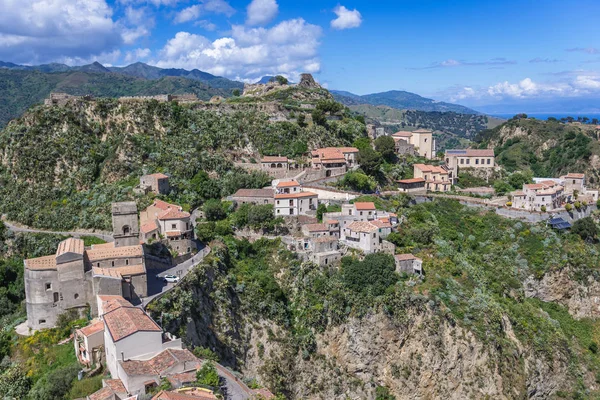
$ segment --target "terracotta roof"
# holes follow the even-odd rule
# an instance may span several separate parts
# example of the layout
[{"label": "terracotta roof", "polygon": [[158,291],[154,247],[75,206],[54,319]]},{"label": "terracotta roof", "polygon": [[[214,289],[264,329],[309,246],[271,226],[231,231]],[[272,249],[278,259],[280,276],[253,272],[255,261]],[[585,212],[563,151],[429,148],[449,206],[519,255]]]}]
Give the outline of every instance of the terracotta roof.
[{"label": "terracotta roof", "polygon": [[295,180],[290,180],[292,181],[279,182],[277,185],[277,187],[291,187],[300,186],[300,184]]},{"label": "terracotta roof", "polygon": [[398,183],[406,184],[419,183],[424,183],[426,179],[422,178],[411,178],[409,179],[399,180]]},{"label": "terracotta roof", "polygon": [[310,232],[317,232],[328,231],[328,229],[327,225],[323,224],[307,224],[302,226],[303,230],[305,228]]},{"label": "terracotta roof", "polygon": [[291,193],[287,194],[285,193],[281,194],[277,194],[275,195],[275,199],[289,199],[298,198],[313,197],[317,197],[319,196],[315,193],[311,192],[301,192],[297,193]]},{"label": "terracotta roof", "polygon": [[394,256],[397,261],[418,260],[421,260],[412,254],[398,254]]},{"label": "terracotta roof", "polygon": [[155,173],[148,175],[151,176],[157,179],[166,179],[170,178],[166,175],[162,173]]},{"label": "terracotta roof", "polygon": [[443,174],[448,174],[448,171],[443,168],[439,166],[428,165],[424,164],[414,164],[414,168],[416,168],[422,171],[423,172],[429,172]]},{"label": "terracotta roof", "polygon": [[166,349],[149,360],[132,360],[120,361],[120,364],[125,372],[130,376],[143,375],[155,375],[164,376],[170,368],[179,363],[185,364],[186,370],[194,370],[202,364],[189,350]]},{"label": "terracotta roof", "polygon": [[550,187],[556,186],[558,184],[554,181],[550,180],[543,180],[545,181],[541,181],[538,183],[546,185]]},{"label": "terracotta roof", "polygon": [[111,388],[115,393],[121,394],[122,393],[126,395],[127,391],[121,379],[106,379],[102,381],[104,385]]},{"label": "terracotta roof", "polygon": [[338,147],[337,149],[343,153],[356,153],[360,151],[357,148],[353,147]]},{"label": "terracotta roof", "polygon": [[188,218],[190,217],[190,213],[176,209],[165,210],[167,211],[158,216],[159,221],[160,220],[164,220],[183,219]]},{"label": "terracotta roof", "polygon": [[349,229],[355,232],[371,233],[372,232],[377,231],[379,228],[373,224],[369,222],[362,222],[356,221],[348,225],[347,229]]},{"label": "terracotta roof", "polygon": [[263,197],[273,198],[274,196],[274,190],[272,189],[240,189],[231,197],[258,197],[265,198]]},{"label": "terracotta roof", "polygon": [[93,320],[91,324],[85,327],[78,329],[78,330],[82,335],[87,337],[96,333],[100,332],[104,330],[104,322],[100,320]]},{"label": "terracotta roof", "polygon": [[261,162],[267,163],[274,162],[282,162],[286,163],[289,161],[287,157],[273,156],[264,156],[261,160]]},{"label": "terracotta roof", "polygon": [[391,136],[400,137],[407,137],[409,138],[413,136],[412,132],[406,131],[399,131],[395,133]]},{"label": "terracotta roof", "polygon": [[331,225],[335,224],[339,224],[339,221],[337,220],[332,219],[327,221],[326,222],[326,223]]},{"label": "terracotta roof", "polygon": [[89,400],[114,400],[115,398],[115,392],[109,387],[103,387],[103,388],[99,390],[88,396]]},{"label": "terracotta roof", "polygon": [[104,314],[104,320],[106,327],[114,342],[116,342],[137,332],[142,331],[162,332],[162,329],[140,308],[129,306],[131,307],[120,307]]},{"label": "terracotta roof", "polygon": [[50,256],[47,256],[29,259],[26,259],[24,262],[26,269],[31,270],[56,270],[56,258],[55,254]]},{"label": "terracotta roof", "polygon": [[154,205],[153,206],[165,211],[171,208],[179,209],[181,207],[180,206],[173,204],[169,203],[159,199],[155,199],[152,205]]},{"label": "terracotta roof", "polygon": [[337,242],[339,239],[333,236],[323,236],[321,237],[309,239],[313,242],[316,243],[318,243]]},{"label": "terracotta roof", "polygon": [[454,155],[470,157],[494,157],[494,149],[454,149],[452,150],[447,150],[446,153],[448,155]]},{"label": "terracotta roof", "polygon": [[156,220],[150,220],[152,221],[148,222],[140,227],[140,231],[145,234],[149,233],[155,230],[158,230],[159,228],[156,222]]},{"label": "terracotta roof", "polygon": [[68,239],[61,241],[58,246],[56,254],[57,257],[63,254],[68,253],[74,253],[83,255],[84,251],[84,241],[81,239],[72,238],[68,238]]},{"label": "terracotta roof", "polygon": [[574,179],[583,179],[585,178],[585,174],[579,173],[569,173],[564,177]]},{"label": "terracotta roof", "polygon": [[521,196],[525,196],[525,193],[522,191],[514,191],[516,192],[512,192],[511,195],[519,197]]},{"label": "terracotta roof", "polygon": [[215,395],[209,392],[201,390],[200,388],[196,388],[192,390],[180,391],[161,391],[151,399],[154,400],[216,400],[217,398]]},{"label": "terracotta roof", "polygon": [[102,302],[101,306],[104,313],[107,313],[121,307],[130,307],[133,305],[121,296],[117,295],[98,295],[98,297]]},{"label": "terracotta roof", "polygon": [[523,186],[527,189],[532,190],[537,190],[544,189],[546,186],[543,184],[539,183],[537,184],[526,184]]},{"label": "terracotta roof", "polygon": [[386,222],[379,220],[370,221],[371,224],[379,228],[390,228],[392,227],[388,219],[388,222]]},{"label": "terracotta roof", "polygon": [[354,205],[357,211],[358,210],[376,210],[376,208],[374,202],[355,202]]},{"label": "terracotta roof", "polygon": [[412,132],[415,133],[434,133],[431,130],[427,129],[419,128],[421,129],[418,129]]},{"label": "terracotta roof", "polygon": [[182,232],[179,230],[175,230],[177,231],[167,231],[166,234],[167,237],[177,237],[182,235]]},{"label": "terracotta roof", "polygon": [[177,388],[183,386],[188,383],[195,382],[196,380],[196,371],[188,371],[190,372],[185,372],[167,376],[167,380],[170,382],[172,386]]},{"label": "terracotta roof", "polygon": [[93,249],[112,248],[116,247],[114,242],[108,242],[106,243],[98,244],[94,244],[90,247]]},{"label": "terracotta roof", "polygon": [[143,250],[142,246],[138,245],[129,246],[106,248],[93,248],[86,251],[87,258],[91,262],[114,258],[135,257],[139,257],[143,256]]}]

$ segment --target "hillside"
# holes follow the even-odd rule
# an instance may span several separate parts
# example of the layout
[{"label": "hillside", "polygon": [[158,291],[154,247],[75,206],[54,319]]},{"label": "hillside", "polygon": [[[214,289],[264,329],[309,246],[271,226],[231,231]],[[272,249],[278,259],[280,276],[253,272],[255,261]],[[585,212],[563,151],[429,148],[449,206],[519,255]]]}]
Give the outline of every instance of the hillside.
[{"label": "hillside", "polygon": [[33,105],[42,102],[52,91],[63,92],[74,95],[81,95],[90,94],[97,97],[112,97],[146,95],[195,93],[200,99],[207,100],[216,95],[227,97],[231,95],[231,91],[213,88],[202,82],[182,78],[168,77],[152,80],[148,80],[120,74],[76,71],[52,73],[45,73],[34,70],[0,69],[0,128],[4,126],[8,121],[19,116],[28,108]]},{"label": "hillside", "polygon": [[[309,263],[304,264],[277,242],[264,239],[251,243],[226,236],[211,243],[214,252],[174,290],[150,308],[153,315],[162,319],[170,331],[182,335],[186,344],[212,350],[223,363],[290,399],[521,399],[598,398],[597,380],[600,362],[598,351],[599,314],[593,302],[600,288],[592,277],[598,270],[598,244],[585,244],[577,235],[560,235],[543,225],[533,226],[466,207],[450,200],[411,206],[395,197],[383,207],[402,215],[403,224],[392,239],[401,248],[410,249],[423,258],[426,275],[423,280],[398,275],[380,265],[390,262],[391,256],[382,254],[368,256],[363,262],[344,259],[340,268],[320,268]],[[390,397],[377,397],[388,392]]]},{"label": "hillside", "polygon": [[451,133],[461,138],[465,138],[472,139],[475,135],[483,130],[494,127],[500,124],[502,120],[484,115],[468,114],[463,114],[452,112],[430,112],[414,110],[401,110],[386,106],[375,106],[363,104],[348,106],[351,110],[366,117],[367,119],[376,121],[387,127],[391,130],[397,130],[411,128],[424,128],[447,133]]},{"label": "hillside", "polygon": [[566,124],[556,121],[544,121],[531,118],[513,119],[490,130],[483,131],[477,135],[475,139],[481,147],[494,147],[496,154],[496,162],[510,171],[531,169],[536,177],[556,177],[569,172],[579,172],[587,174],[589,182],[595,184],[600,183],[600,144],[593,127],[584,125]]},{"label": "hillside", "polygon": [[469,114],[480,114],[479,112],[460,105],[442,102],[426,98],[410,92],[393,90],[391,91],[370,94],[361,96],[353,94],[349,92],[332,90],[331,92],[337,101],[348,106],[354,105],[367,104],[377,106],[386,106],[402,110],[406,109],[411,110],[427,111],[450,112]]},{"label": "hillside", "polygon": [[[341,120],[297,124],[297,117],[302,112],[289,104],[292,98],[319,99],[317,89],[288,88],[284,92],[287,104],[262,98],[251,99],[235,98],[239,103],[200,103],[181,105],[148,101],[119,102],[113,99],[71,102],[67,107],[36,106],[9,124],[0,134],[1,163],[0,168],[0,212],[7,214],[9,219],[37,227],[63,229],[75,227],[107,229],[110,225],[108,207],[112,201],[135,199],[142,203],[148,199],[135,197],[131,189],[139,182],[139,176],[145,172],[162,172],[174,175],[172,200],[193,208],[208,198],[226,196],[243,187],[262,187],[271,181],[261,173],[248,174],[233,167],[233,161],[257,159],[260,155],[278,155],[301,156],[308,146],[348,145],[365,133],[365,126],[343,110]],[[270,121],[274,115],[278,122]],[[121,78],[126,82],[133,78]]]}]

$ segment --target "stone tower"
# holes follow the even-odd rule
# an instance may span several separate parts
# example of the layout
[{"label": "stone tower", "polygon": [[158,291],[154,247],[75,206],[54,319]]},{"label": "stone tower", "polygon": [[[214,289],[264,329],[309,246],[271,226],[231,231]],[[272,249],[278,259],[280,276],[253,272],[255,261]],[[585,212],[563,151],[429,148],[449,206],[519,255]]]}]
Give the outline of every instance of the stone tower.
[{"label": "stone tower", "polygon": [[139,228],[137,207],[135,202],[120,202],[112,204],[112,214],[113,234],[115,243],[115,247],[132,246],[140,244],[139,237]]}]

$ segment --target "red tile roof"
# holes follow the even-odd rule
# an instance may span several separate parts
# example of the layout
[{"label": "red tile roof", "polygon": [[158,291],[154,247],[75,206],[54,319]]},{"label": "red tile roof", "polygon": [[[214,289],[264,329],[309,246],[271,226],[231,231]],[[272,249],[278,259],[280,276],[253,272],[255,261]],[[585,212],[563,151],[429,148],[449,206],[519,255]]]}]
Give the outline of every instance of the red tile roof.
[{"label": "red tile roof", "polygon": [[159,215],[158,218],[160,220],[164,220],[183,219],[188,218],[190,217],[190,213],[176,209],[170,209]]},{"label": "red tile roof", "polygon": [[81,239],[72,238],[68,238],[68,239],[61,241],[58,246],[56,254],[57,257],[63,254],[68,253],[74,253],[83,255],[84,251],[84,241]]},{"label": "red tile roof", "polygon": [[153,203],[153,206],[165,211],[171,208],[172,209],[178,209],[181,207],[180,206],[173,204],[169,203],[159,199],[155,199]]},{"label": "red tile roof", "polygon": [[355,202],[354,205],[357,211],[358,210],[363,210],[361,211],[368,210],[376,210],[376,208],[374,202]]},{"label": "red tile roof", "polygon": [[103,387],[103,388],[99,390],[88,396],[89,400],[114,400],[115,398],[115,392],[109,387]]},{"label": "red tile roof", "polygon": [[289,161],[287,157],[273,156],[264,156],[261,160],[262,163],[270,163],[274,162],[276,163],[280,162],[282,163],[286,163]]},{"label": "red tile roof", "polygon": [[388,222],[383,221],[379,220],[372,220],[374,221],[370,221],[370,223],[378,228],[390,228],[392,227],[388,219]]},{"label": "red tile roof", "polygon": [[319,232],[328,231],[328,229],[327,225],[323,224],[307,224],[302,226],[302,228],[306,228],[309,232]]},{"label": "red tile roof", "polygon": [[84,336],[89,337],[89,336],[102,331],[104,330],[104,322],[100,320],[93,320],[91,324],[85,327],[78,329],[78,333],[79,332]]},{"label": "red tile roof", "polygon": [[133,305],[121,296],[117,295],[97,295],[101,302],[101,306],[104,313],[107,313],[118,308],[123,307],[130,307]]},{"label": "red tile roof", "polygon": [[158,230],[159,228],[156,222],[156,220],[150,220],[152,221],[148,222],[140,227],[140,231],[145,234],[149,233],[155,230]]},{"label": "red tile roof", "polygon": [[103,276],[108,277],[121,278],[124,276],[128,276],[141,275],[146,273],[146,270],[143,264],[137,264],[135,265],[129,265],[118,267],[103,268],[99,267],[93,267],[92,270],[93,276]]},{"label": "red tile roof", "polygon": [[277,185],[277,187],[291,187],[300,186],[300,184],[295,180],[290,180],[292,181],[279,182]]},{"label": "red tile roof", "polygon": [[47,256],[29,259],[26,259],[24,262],[26,269],[31,270],[57,270],[56,263],[56,258],[55,254],[50,256]]},{"label": "red tile roof", "polygon": [[149,332],[162,332],[162,330],[142,309],[135,307],[121,307],[104,314],[104,320],[106,327],[114,342],[116,342],[140,331]]},{"label": "red tile roof", "polygon": [[566,178],[577,179],[584,179],[585,175],[586,174],[578,173],[568,173],[566,176]]},{"label": "red tile roof", "polygon": [[394,256],[397,261],[401,261],[416,260],[421,260],[415,256],[411,254],[398,254]]},{"label": "red tile roof", "polygon": [[125,372],[130,376],[141,375],[154,375],[163,376],[168,374],[169,369],[178,364],[182,364],[185,365],[186,371],[194,370],[199,367],[200,367],[201,363],[189,350],[167,349],[148,360],[132,360],[120,361],[120,364]]},{"label": "red tile roof", "polygon": [[127,391],[121,379],[106,379],[102,381],[104,385],[111,388],[115,393],[121,394],[125,394],[128,392]]},{"label": "red tile roof", "polygon": [[231,197],[246,197],[273,198],[274,196],[274,190],[272,189],[240,189]]},{"label": "red tile roof", "polygon": [[399,180],[398,183],[406,184],[419,183],[424,183],[426,179],[422,178],[411,178],[409,179]]},{"label": "red tile roof", "polygon": [[160,180],[161,179],[166,179],[170,178],[166,175],[162,173],[156,173],[148,175],[151,176],[155,178]]},{"label": "red tile roof", "polygon": [[133,245],[135,246],[112,247],[113,248],[105,247],[92,247],[92,249],[87,250],[86,254],[89,261],[92,262],[115,258],[135,257],[139,257],[143,256],[143,247],[140,245]]},{"label": "red tile roof", "polygon": [[391,136],[400,137],[412,137],[412,132],[406,131],[399,131],[395,133]]},{"label": "red tile roof", "polygon": [[380,228],[369,222],[362,222],[356,221],[348,225],[347,229],[349,229],[352,231],[356,232],[369,233],[377,231]]}]

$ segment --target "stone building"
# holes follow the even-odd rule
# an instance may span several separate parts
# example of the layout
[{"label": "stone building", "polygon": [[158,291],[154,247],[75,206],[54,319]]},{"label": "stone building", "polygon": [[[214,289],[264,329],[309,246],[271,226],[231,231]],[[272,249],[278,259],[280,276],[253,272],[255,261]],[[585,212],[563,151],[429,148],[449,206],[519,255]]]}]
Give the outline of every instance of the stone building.
[{"label": "stone building", "polygon": [[403,273],[412,274],[423,275],[422,260],[411,254],[398,254],[394,256],[395,260],[396,270],[397,273]]},{"label": "stone building", "polygon": [[360,250],[366,254],[380,252],[384,252],[393,254],[395,247],[393,244],[384,240],[392,232],[392,224],[378,220],[365,221],[367,222],[356,221],[345,227],[341,235],[343,243],[350,247]]},{"label": "stone building", "polygon": [[533,211],[550,211],[561,207],[564,197],[564,187],[551,180],[547,180],[536,184],[523,184],[523,191],[516,191],[511,193],[512,199],[512,207],[515,208]]},{"label": "stone building", "polygon": [[115,242],[92,246],[86,249],[82,239],[70,238],[62,241],[54,255],[24,260],[24,278],[28,327],[35,330],[54,327],[59,315],[71,310],[82,313],[90,306],[91,315],[97,315],[94,299],[97,294],[111,294],[123,296],[133,300],[147,295],[147,284],[144,252],[137,236],[132,233],[138,231],[137,212],[134,218],[130,215],[131,203],[114,203],[113,208],[113,218]]},{"label": "stone building", "polygon": [[397,181],[398,185],[398,190],[403,193],[424,193],[427,191],[426,187],[426,183],[425,179],[421,177],[422,178],[413,178],[401,180]]},{"label": "stone building", "polygon": [[[433,133],[431,130],[423,129],[418,129],[412,132],[406,131],[401,131],[397,132],[392,135],[396,143],[396,147],[398,151],[410,152],[412,147],[412,151],[416,152],[418,155],[427,159],[433,159],[435,156],[435,142],[433,138]],[[399,142],[405,142],[408,146],[402,144]]]},{"label": "stone building", "polygon": [[149,243],[157,241],[161,241],[179,254],[189,254],[196,248],[194,242],[194,230],[191,218],[191,214],[183,210],[180,206],[168,203],[159,199],[155,199],[151,205],[140,213],[141,233],[141,240],[145,243]]},{"label": "stone building", "polygon": [[449,171],[444,167],[422,164],[414,164],[413,168],[414,170],[414,178],[416,179],[421,178],[425,180],[425,187],[427,191],[442,192],[448,192],[451,188],[452,184],[449,178]]},{"label": "stone building", "polygon": [[311,161],[313,169],[326,170],[326,176],[331,176],[343,174],[349,169],[358,166],[358,157],[359,149],[352,147],[329,147],[325,148],[320,148],[311,152]]},{"label": "stone building", "polygon": [[274,195],[275,193],[273,189],[239,189],[236,193],[229,197],[233,201],[239,204],[274,204]]},{"label": "stone building", "polygon": [[472,168],[478,170],[483,170],[492,171],[495,167],[495,157],[493,149],[454,149],[445,151],[445,162],[446,166],[449,171],[449,178],[453,184],[457,182],[458,178],[459,170],[465,168]]},{"label": "stone building", "polygon": [[145,193],[152,192],[156,194],[168,194],[170,191],[169,178],[167,175],[160,173],[155,173],[153,174],[145,175],[141,176],[140,181],[140,187]]}]

